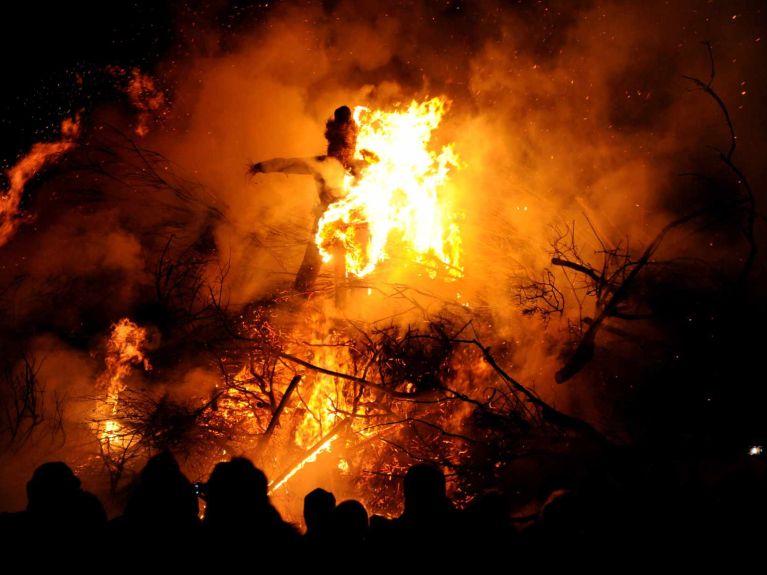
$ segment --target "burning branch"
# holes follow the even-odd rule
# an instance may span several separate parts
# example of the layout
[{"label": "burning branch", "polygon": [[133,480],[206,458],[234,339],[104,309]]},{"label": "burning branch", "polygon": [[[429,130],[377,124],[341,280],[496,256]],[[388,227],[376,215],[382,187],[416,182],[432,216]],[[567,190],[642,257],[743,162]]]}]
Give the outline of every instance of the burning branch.
[{"label": "burning branch", "polygon": [[329,451],[335,441],[340,438],[348,428],[349,423],[346,419],[338,424],[326,435],[318,441],[316,445],[312,448],[294,464],[288,467],[288,470],[277,476],[273,479],[269,487],[269,494],[274,493],[282,487],[306,465],[315,461],[320,454],[324,452]]},{"label": "burning branch", "polygon": [[272,435],[287,404],[293,392],[296,388],[301,380],[302,376],[296,374],[291,380],[287,388],[283,394],[263,435],[261,443],[267,442]]}]

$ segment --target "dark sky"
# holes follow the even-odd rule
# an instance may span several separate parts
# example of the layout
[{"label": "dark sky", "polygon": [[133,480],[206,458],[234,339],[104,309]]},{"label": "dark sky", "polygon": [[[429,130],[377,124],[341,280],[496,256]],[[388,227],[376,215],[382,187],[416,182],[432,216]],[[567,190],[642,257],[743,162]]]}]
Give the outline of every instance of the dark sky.
[{"label": "dark sky", "polygon": [[61,3],[23,2],[3,9],[4,30],[0,37],[0,44],[4,59],[4,76],[0,120],[1,141],[0,158],[3,167],[7,167],[37,139],[55,139],[61,119],[102,96],[101,90],[84,90],[78,86],[77,74],[92,78],[107,64],[150,67],[167,51],[172,36],[173,12],[169,2],[132,2],[118,0],[100,3],[78,1]]}]

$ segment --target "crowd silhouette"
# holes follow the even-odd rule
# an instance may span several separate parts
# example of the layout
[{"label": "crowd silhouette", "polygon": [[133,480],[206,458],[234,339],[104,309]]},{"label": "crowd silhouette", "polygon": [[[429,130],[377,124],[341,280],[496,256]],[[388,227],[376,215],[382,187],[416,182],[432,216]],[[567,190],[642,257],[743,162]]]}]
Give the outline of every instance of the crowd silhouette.
[{"label": "crowd silhouette", "polygon": [[333,493],[317,488],[304,497],[305,532],[285,521],[269,500],[267,476],[248,459],[239,456],[215,466],[205,484],[192,484],[168,451],[151,458],[132,484],[122,515],[109,520],[99,499],[81,488],[80,480],[64,462],[47,462],[38,467],[27,484],[27,508],[21,512],[0,514],[0,544],[15,552],[25,549],[41,553],[32,556],[37,562],[92,561],[119,560],[118,570],[150,567],[194,570],[230,567],[254,569],[275,562],[295,568],[364,565],[367,571],[391,571],[402,558],[413,568],[454,568],[466,561],[484,569],[533,561],[538,565],[564,565],[630,555],[640,557],[747,549],[763,545],[767,512],[767,480],[763,464],[742,468],[722,479],[706,498],[670,489],[631,459],[612,458],[611,464],[591,471],[575,487],[552,490],[536,514],[514,516],[505,493],[493,490],[475,497],[462,509],[457,509],[448,498],[444,473],[432,464],[413,465],[404,476],[404,512],[394,519],[369,514],[364,505],[355,499],[337,502]]}]

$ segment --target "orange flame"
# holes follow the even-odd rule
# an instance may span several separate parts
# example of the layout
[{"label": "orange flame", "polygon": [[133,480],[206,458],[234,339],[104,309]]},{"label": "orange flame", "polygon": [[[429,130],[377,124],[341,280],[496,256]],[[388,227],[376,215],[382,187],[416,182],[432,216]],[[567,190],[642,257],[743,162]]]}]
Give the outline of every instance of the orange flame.
[{"label": "orange flame", "polygon": [[438,97],[421,103],[412,102],[406,110],[387,112],[359,107],[355,108],[354,117],[359,126],[356,159],[368,163],[359,178],[347,175],[346,197],[330,205],[321,219],[315,241],[325,262],[330,261],[334,247],[340,243],[345,249],[347,271],[360,278],[373,271],[379,263],[388,258],[395,240],[399,243],[397,255],[428,266],[430,276],[434,277],[440,267],[444,267],[450,277],[461,277],[461,245],[459,229],[453,218],[440,203],[439,191],[448,179],[450,168],[458,166],[458,158],[450,144],[437,153],[429,149],[431,134],[439,125],[446,110],[446,101]]},{"label": "orange flame", "polygon": [[154,79],[149,75],[144,73],[138,68],[134,67],[129,72],[121,67],[112,65],[107,67],[107,71],[118,80],[118,89],[127,95],[133,108],[137,111],[137,122],[134,132],[141,137],[146,136],[149,132],[150,121],[155,114],[167,112],[167,100],[165,94],[156,84]]},{"label": "orange flame", "polygon": [[[350,410],[345,392],[347,386],[344,380],[324,374],[309,374],[303,387],[309,391],[300,393],[305,410],[302,417],[295,430],[295,444],[304,449],[310,449],[332,428],[342,420],[343,416],[338,410]],[[328,319],[320,315],[310,317],[312,352],[312,361],[328,369],[336,371],[344,371],[350,362],[347,349],[343,346],[333,345],[335,335]]]},{"label": "orange flame", "polygon": [[308,455],[286,473],[283,477],[272,483],[269,487],[269,493],[271,494],[277,491],[289,481],[293,477],[303,469],[307,464],[315,462],[320,454],[330,451],[335,440],[339,437],[339,433],[334,433],[324,441],[310,451]]},{"label": "orange flame", "polygon": [[123,318],[113,326],[111,335],[107,345],[106,368],[100,379],[100,383],[106,390],[106,398],[100,408],[102,424],[98,430],[101,443],[106,450],[123,444],[120,423],[113,418],[117,413],[120,393],[125,390],[124,380],[133,370],[135,366],[141,365],[146,370],[151,370],[151,365],[143,352],[147,342],[147,331],[128,319]]},{"label": "orange flame", "polygon": [[67,118],[62,121],[60,142],[40,142],[35,144],[28,153],[6,172],[10,184],[8,189],[4,194],[0,194],[0,247],[6,244],[15,233],[23,219],[21,205],[25,186],[30,179],[48,164],[55,162],[61,155],[72,149],[79,134],[79,114],[73,118]]}]

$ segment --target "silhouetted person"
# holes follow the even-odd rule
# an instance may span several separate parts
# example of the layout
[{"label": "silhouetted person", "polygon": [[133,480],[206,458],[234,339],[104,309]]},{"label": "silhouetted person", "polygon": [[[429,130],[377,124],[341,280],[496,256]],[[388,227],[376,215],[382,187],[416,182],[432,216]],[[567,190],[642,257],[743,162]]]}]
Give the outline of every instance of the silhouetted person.
[{"label": "silhouetted person", "polygon": [[110,526],[112,534],[117,538],[129,542],[136,555],[158,555],[166,560],[178,551],[176,543],[181,543],[185,546],[192,545],[200,538],[199,503],[193,485],[182,472],[176,460],[170,452],[165,451],[151,458],[142,470],[130,491],[123,515],[113,520]]},{"label": "silhouetted person", "polygon": [[515,544],[516,534],[511,525],[509,505],[505,497],[499,491],[490,491],[480,495],[473,499],[464,512],[463,528],[472,553],[489,565],[496,564],[508,554],[511,548]]},{"label": "silhouetted person", "polygon": [[28,500],[27,512],[35,525],[35,529],[46,529],[57,530],[65,527],[86,534],[97,533],[106,523],[106,514],[100,501],[92,494],[82,490],[80,481],[64,462],[47,462],[38,467],[26,487]]},{"label": "silhouetted person", "polygon": [[447,566],[459,551],[451,552],[446,547],[458,534],[458,518],[451,503],[446,495],[446,486],[444,474],[438,467],[430,464],[418,464],[409,469],[404,479],[404,488],[405,502],[403,515],[391,521],[375,516],[371,520],[370,541],[376,555],[390,553],[394,549],[408,557],[412,566],[432,567]]},{"label": "silhouetted person", "polygon": [[311,547],[317,549],[327,544],[330,538],[331,518],[336,502],[335,498],[333,494],[318,487],[305,496],[304,501],[303,515],[306,526],[305,543]]},{"label": "silhouetted person", "polygon": [[400,519],[409,524],[418,525],[431,525],[439,523],[454,510],[446,495],[446,486],[444,474],[438,467],[430,464],[418,464],[409,469],[404,480],[405,510]]},{"label": "silhouetted person", "polygon": [[288,174],[311,175],[315,179],[320,201],[320,205],[316,212],[311,234],[300,269],[297,273],[293,289],[304,294],[311,289],[318,277],[322,261],[315,239],[320,218],[331,203],[340,199],[345,195],[344,180],[348,173],[356,176],[365,162],[354,159],[358,129],[350,107],[342,106],[335,110],[333,117],[326,122],[327,154],[310,158],[278,158],[252,164],[249,169],[250,174],[278,172]]},{"label": "silhouetted person", "polygon": [[605,538],[605,530],[613,529],[621,531],[620,525],[604,524],[602,517],[591,517],[595,510],[591,505],[592,501],[576,490],[559,489],[551,493],[541,508],[536,522],[523,533],[523,550],[529,560],[546,569],[559,568],[581,563],[588,560],[598,565],[606,565],[610,563],[614,549],[610,539]]},{"label": "silhouetted person", "polygon": [[300,546],[300,536],[293,526],[283,521],[279,513],[271,504],[268,497],[268,483],[265,474],[245,458],[237,457],[228,462],[223,462],[216,465],[206,485],[206,509],[203,521],[204,529],[214,547],[229,550],[221,559],[227,562],[240,564],[255,559],[254,552],[272,556]]},{"label": "silhouetted person", "polygon": [[352,500],[346,500],[338,505],[332,512],[332,529],[335,540],[345,549],[353,550],[358,554],[363,550],[363,546],[367,538],[369,524],[367,511],[360,501]]},{"label": "silhouetted person", "polygon": [[[28,503],[25,512],[4,515],[0,532],[4,544],[18,552],[24,549],[44,550],[48,553],[60,553],[59,560],[74,560],[85,548],[94,549],[99,545],[106,521],[106,514],[100,501],[92,494],[82,490],[80,480],[64,462],[47,462],[36,469],[26,487]],[[51,560],[53,555],[38,555],[30,557],[29,567]]]}]

